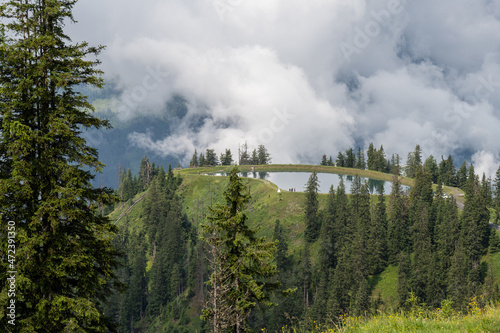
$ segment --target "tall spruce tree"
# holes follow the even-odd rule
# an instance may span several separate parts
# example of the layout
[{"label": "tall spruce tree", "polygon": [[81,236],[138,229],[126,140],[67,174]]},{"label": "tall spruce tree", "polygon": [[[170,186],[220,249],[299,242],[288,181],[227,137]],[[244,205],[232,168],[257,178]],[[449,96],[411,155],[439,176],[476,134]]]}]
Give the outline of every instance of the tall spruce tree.
[{"label": "tall spruce tree", "polygon": [[[110,204],[115,200],[110,189],[92,187],[93,172],[99,172],[103,166],[99,161],[96,149],[89,147],[81,135],[82,130],[108,128],[110,123],[92,115],[93,107],[77,89],[77,85],[102,87],[101,71],[95,67],[100,63],[92,59],[100,53],[103,47],[91,47],[86,43],[72,44],[64,29],[65,24],[73,22],[72,10],[76,1],[11,0],[2,2],[0,9],[0,129],[0,213],[3,227],[9,221],[16,222],[16,311],[18,315],[15,326],[9,325],[5,314],[8,298],[0,297],[1,313],[0,330],[30,332],[74,332],[85,331],[102,332],[113,327],[103,314],[102,303],[109,294],[117,253],[111,243],[116,227],[95,211],[97,206]],[[7,263],[4,259],[0,265],[0,287],[2,296],[7,294]],[[1,238],[0,256],[7,257],[6,237]]]},{"label": "tall spruce tree", "polygon": [[356,159],[356,168],[363,170],[366,169],[366,165],[364,152],[359,146],[358,149]]},{"label": "tall spruce tree", "polygon": [[326,209],[323,213],[323,221],[319,238],[320,245],[319,262],[319,283],[317,291],[317,295],[314,306],[314,312],[318,320],[322,320],[326,314],[328,298],[328,286],[331,279],[333,270],[336,265],[336,259],[335,246],[336,242],[335,237],[335,217],[336,213],[335,198],[335,192],[332,185],[329,192],[327,205]]},{"label": "tall spruce tree", "polygon": [[196,148],[195,150],[189,164],[190,167],[198,167],[198,156]]},{"label": "tall spruce tree", "polygon": [[229,187],[224,191],[225,205],[218,204],[210,208],[212,216],[208,218],[210,222],[202,226],[205,240],[210,245],[212,274],[209,283],[211,290],[207,305],[203,312],[203,316],[210,324],[214,332],[223,332],[227,329],[239,333],[246,329],[246,320],[257,303],[267,306],[274,305],[270,300],[270,292],[279,287],[279,283],[269,281],[277,272],[276,265],[272,263],[273,257],[276,247],[276,243],[267,241],[262,237],[257,237],[258,230],[250,228],[247,223],[247,216],[244,211],[246,205],[250,197],[246,191],[246,187],[238,176],[238,168],[234,166],[229,173]]},{"label": "tall spruce tree", "polygon": [[388,245],[389,263],[396,263],[397,257],[401,251],[409,252],[408,225],[408,207],[407,198],[402,193],[401,183],[400,182],[398,176],[395,175],[392,183],[392,189],[388,204]]},{"label": "tall spruce tree", "polygon": [[306,185],[306,191],[305,214],[305,225],[306,223],[305,237],[307,242],[314,242],[318,236],[319,232],[320,225],[318,217],[318,211],[319,203],[318,198],[319,182],[316,171],[313,171],[310,176]]},{"label": "tall spruce tree", "polygon": [[264,165],[268,164],[271,162],[271,158],[269,153],[265,147],[264,145],[259,145],[258,148],[258,163],[256,164]]},{"label": "tall spruce tree", "polygon": [[367,164],[368,170],[376,170],[376,161],[377,151],[375,147],[374,146],[373,142],[370,142],[368,147],[367,154]]},{"label": "tall spruce tree", "polygon": [[336,159],[336,166],[340,167],[344,167],[346,166],[345,157],[342,152],[339,152]]},{"label": "tall spruce tree", "polygon": [[435,159],[431,154],[426,160],[424,164],[424,169],[431,174],[432,181],[433,183],[437,183],[438,181],[439,173],[439,169],[437,163]]},{"label": "tall spruce tree", "polygon": [[350,207],[351,215],[350,224],[353,231],[352,240],[349,245],[350,258],[349,262],[352,271],[351,298],[351,310],[357,315],[361,314],[368,310],[369,302],[369,290],[368,286],[369,264],[369,258],[368,248],[369,244],[370,212],[370,196],[367,183],[361,184],[360,176],[355,176],[354,180],[351,187],[351,198]]},{"label": "tall spruce tree", "polygon": [[351,231],[348,227],[349,215],[350,217],[348,198],[346,192],[344,182],[342,177],[337,188],[337,192],[335,196],[335,210],[334,227],[335,241],[335,252],[339,253],[349,241]]},{"label": "tall spruce tree", "polygon": [[485,254],[489,244],[489,239],[490,231],[488,226],[490,214],[487,208],[485,200],[481,194],[481,189],[479,181],[474,172],[473,165],[470,169],[466,187],[466,193],[465,202],[461,219],[461,229],[463,240],[463,251],[472,265],[472,269],[479,269],[481,256]]},{"label": "tall spruce tree", "polygon": [[383,185],[377,198],[378,200],[377,205],[372,206],[371,223],[369,227],[368,252],[369,258],[368,262],[370,275],[377,274],[383,271],[387,264],[387,219],[385,198],[383,189]]},{"label": "tall spruce tree", "polygon": [[350,148],[345,151],[345,166],[350,168],[354,168],[356,163],[356,156],[353,148]]},{"label": "tall spruce tree", "polygon": [[467,171],[468,171],[467,167],[467,163],[468,162],[464,161],[457,172],[457,185],[460,189],[464,189],[464,187],[467,181]]}]

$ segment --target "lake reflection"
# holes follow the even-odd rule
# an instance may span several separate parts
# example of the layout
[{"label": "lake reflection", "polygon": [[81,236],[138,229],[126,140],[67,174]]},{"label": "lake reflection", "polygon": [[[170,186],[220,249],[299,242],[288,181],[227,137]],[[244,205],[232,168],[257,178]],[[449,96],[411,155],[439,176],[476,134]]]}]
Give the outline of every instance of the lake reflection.
[{"label": "lake reflection", "polygon": [[[294,190],[298,192],[302,192],[305,191],[307,182],[311,174],[310,172],[240,172],[239,176],[243,177],[267,180],[275,184],[281,189],[285,191]],[[351,185],[355,176],[328,173],[317,173],[319,184],[319,193],[328,193],[331,185],[333,185],[335,191],[340,184],[340,180],[343,179],[347,193],[350,193]],[[381,180],[377,180],[369,178],[361,177],[361,181],[363,184],[367,182],[370,193],[375,194],[380,193],[380,188],[383,187],[385,194],[390,194],[392,186],[391,182]],[[228,175],[224,173],[214,173],[208,175],[215,175],[217,176]],[[407,190],[409,187],[403,185],[403,189]]]}]

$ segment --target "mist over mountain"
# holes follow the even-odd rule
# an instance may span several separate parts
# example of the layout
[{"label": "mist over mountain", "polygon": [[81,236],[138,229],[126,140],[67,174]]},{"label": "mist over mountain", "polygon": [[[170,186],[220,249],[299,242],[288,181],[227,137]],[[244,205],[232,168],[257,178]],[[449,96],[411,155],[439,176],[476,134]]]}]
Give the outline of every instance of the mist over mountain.
[{"label": "mist over mountain", "polygon": [[[195,149],[213,148],[219,152],[226,148],[237,150],[238,144],[247,141],[250,146],[265,144],[273,155],[275,163],[316,163],[322,153],[331,154],[355,145],[383,144],[387,152],[400,154],[403,158],[419,142],[425,155],[452,154],[476,163],[476,171],[491,174],[499,165],[500,141],[497,134],[500,127],[500,34],[500,1],[409,1],[389,0],[365,1],[316,0],[305,2],[296,0],[218,1],[199,0],[187,2],[178,0],[138,2],[110,0],[106,2],[90,0],[76,4],[75,14],[78,24],[69,26],[70,35],[76,41],[84,39],[91,43],[108,45],[101,58],[106,81],[113,83],[116,93],[109,97],[114,105],[113,121],[130,152],[185,164]],[[175,97],[183,99],[182,114],[173,116],[168,105]]]}]

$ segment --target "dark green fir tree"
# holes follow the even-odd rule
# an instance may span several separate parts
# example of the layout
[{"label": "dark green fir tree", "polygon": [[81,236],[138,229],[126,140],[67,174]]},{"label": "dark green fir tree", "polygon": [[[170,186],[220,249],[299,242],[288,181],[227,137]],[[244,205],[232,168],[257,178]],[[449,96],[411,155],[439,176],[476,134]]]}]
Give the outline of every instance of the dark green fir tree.
[{"label": "dark green fir tree", "polygon": [[306,185],[306,191],[305,214],[305,226],[306,224],[305,237],[307,242],[314,242],[318,236],[319,232],[320,225],[318,217],[318,211],[319,203],[318,199],[319,181],[317,175],[317,173],[313,171],[310,176],[308,181]]},{"label": "dark green fir tree", "polygon": [[[108,218],[96,213],[96,207],[112,204],[115,199],[110,189],[92,187],[93,172],[99,172],[103,167],[96,150],[88,145],[82,135],[83,130],[109,128],[109,122],[93,116],[93,108],[76,86],[102,87],[101,71],[96,66],[100,63],[94,60],[103,47],[90,47],[86,42],[74,44],[64,32],[65,25],[74,22],[72,11],[75,1],[8,0],[0,4],[0,198],[0,214],[3,226],[14,220],[16,228],[16,261],[13,267],[8,267],[5,259],[0,265],[0,287],[2,295],[7,295],[7,271],[16,270],[16,312],[18,316],[14,326],[7,323],[5,312],[9,298],[0,297],[1,312],[0,331],[7,332],[102,332],[113,328],[110,320],[104,316],[102,304],[110,293],[118,254],[111,244],[117,229]],[[7,257],[7,237],[1,237],[0,256]]]}]

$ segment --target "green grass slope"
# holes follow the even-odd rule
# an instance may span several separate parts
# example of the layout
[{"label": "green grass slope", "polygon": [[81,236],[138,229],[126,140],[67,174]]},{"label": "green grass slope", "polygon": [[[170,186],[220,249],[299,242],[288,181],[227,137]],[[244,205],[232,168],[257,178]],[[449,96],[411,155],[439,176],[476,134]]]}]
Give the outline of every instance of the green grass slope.
[{"label": "green grass slope", "polygon": [[[272,238],[275,221],[279,219],[289,241],[289,250],[291,255],[298,259],[304,247],[304,213],[305,193],[284,191],[278,194],[276,185],[266,180],[245,178],[244,182],[250,191],[251,199],[246,210],[250,226],[260,228],[260,234]],[[185,169],[174,171],[183,179],[178,192],[182,199],[183,209],[189,221],[195,226],[206,221],[206,216],[210,214],[208,207],[218,203],[223,203],[223,191],[227,188],[228,177],[208,176],[204,173],[225,172],[229,167],[206,168]],[[404,318],[395,319],[381,316],[372,323],[365,322],[356,324],[357,329],[351,330],[346,326],[342,332],[390,332],[397,331],[404,326],[398,325],[408,325],[409,332],[419,331],[420,325],[424,325],[420,331],[433,331],[441,324],[445,332],[454,330],[455,324],[450,320],[426,322],[430,320],[421,318],[414,322],[406,322]],[[397,267],[389,266],[384,272],[372,278],[373,296],[382,298],[385,310],[390,311],[396,307]],[[127,222],[129,228],[139,230],[143,227],[142,200],[147,191],[138,194],[131,200],[121,204],[108,216],[120,226]],[[271,165],[267,166],[256,166],[254,171],[309,172],[313,171],[352,174],[384,180],[391,180],[392,176],[373,171],[346,169],[351,173],[344,172],[344,168],[317,166],[289,165]],[[485,259],[492,267],[496,282],[500,285],[500,253],[488,254]],[[317,241],[311,248],[311,258],[318,258],[319,245]],[[319,194],[320,209],[325,206],[328,194]],[[401,177],[402,183],[412,186],[413,181],[407,178]],[[394,330],[385,330],[372,325],[389,325]],[[459,320],[471,320],[471,327],[483,321],[463,318]],[[242,171],[250,171],[250,166],[241,166]],[[377,201],[377,196],[372,196],[372,204]],[[498,315],[499,310],[495,310]]]}]

